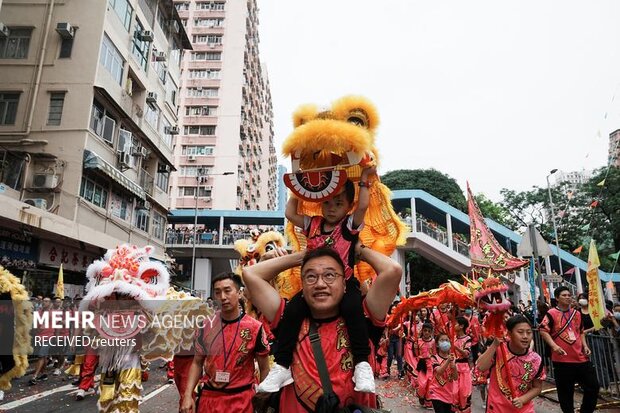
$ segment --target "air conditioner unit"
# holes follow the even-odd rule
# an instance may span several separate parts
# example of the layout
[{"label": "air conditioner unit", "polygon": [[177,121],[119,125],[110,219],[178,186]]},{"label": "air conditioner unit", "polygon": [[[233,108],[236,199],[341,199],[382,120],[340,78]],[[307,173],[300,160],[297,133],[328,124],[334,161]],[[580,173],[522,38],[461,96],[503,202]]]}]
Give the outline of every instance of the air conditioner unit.
[{"label": "air conditioner unit", "polygon": [[0,22],[0,38],[5,38],[9,37],[10,33],[10,30],[4,23]]},{"label": "air conditioner unit", "polygon": [[140,31],[137,35],[137,38],[142,41],[151,42],[154,40],[154,34],[152,31],[142,30],[144,31]]},{"label": "air conditioner unit", "polygon": [[188,157],[188,161],[196,161],[197,157],[196,155],[189,155]]},{"label": "air conditioner unit", "polygon": [[128,152],[127,152],[124,151],[119,153],[119,162],[121,165],[129,167],[131,162],[131,154]]},{"label": "air conditioner unit", "polygon": [[138,210],[148,210],[152,207],[150,202],[145,200],[139,200],[136,206],[137,211]]},{"label": "air conditioner unit", "polygon": [[47,210],[47,200],[42,198],[30,198],[28,199],[24,199],[23,202],[29,205],[46,210]]},{"label": "air conditioner unit", "polygon": [[71,39],[74,37],[75,33],[75,28],[70,25],[71,24],[64,22],[62,22],[57,24],[56,30],[63,39]]},{"label": "air conditioner unit", "polygon": [[157,93],[155,92],[148,92],[146,99],[146,102],[150,104],[158,102],[157,101]]},{"label": "air conditioner unit", "polygon": [[57,175],[51,174],[34,174],[32,184],[33,188],[45,188],[49,189],[56,188],[58,184],[59,178]]},{"label": "air conditioner unit", "polygon": [[147,148],[145,147],[141,147],[140,150],[140,156],[144,158],[146,158],[148,156],[149,152]]},{"label": "air conditioner unit", "polygon": [[170,165],[164,164],[159,164],[157,172],[160,173],[170,173],[171,171]]},{"label": "air conditioner unit", "polygon": [[206,197],[202,199],[206,202],[211,202],[212,200],[212,198],[210,197]]},{"label": "air conditioner unit", "polygon": [[198,91],[202,91],[203,89],[203,87],[201,86],[197,86],[196,89]]},{"label": "air conditioner unit", "polygon": [[166,134],[175,135],[179,134],[179,127],[177,126],[168,126],[165,128],[165,132]]},{"label": "air conditioner unit", "polygon": [[155,55],[155,61],[165,61],[166,59],[166,53],[162,51],[163,52],[157,52]]},{"label": "air conditioner unit", "polygon": [[209,191],[213,189],[213,186],[212,185],[208,185],[203,188],[207,191]]}]

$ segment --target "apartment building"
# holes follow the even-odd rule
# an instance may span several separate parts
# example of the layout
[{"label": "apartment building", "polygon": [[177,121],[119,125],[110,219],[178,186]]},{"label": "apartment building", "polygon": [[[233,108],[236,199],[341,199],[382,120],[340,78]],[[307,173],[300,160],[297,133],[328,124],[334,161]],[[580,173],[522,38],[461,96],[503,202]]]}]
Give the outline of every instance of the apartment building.
[{"label": "apartment building", "polygon": [[172,0],[106,0],[94,1],[72,0],[3,0],[0,19],[7,29],[0,36],[0,233],[0,264],[24,273],[26,284],[33,292],[49,294],[60,264],[64,267],[65,284],[83,285],[85,267],[105,249],[127,242],[139,245],[154,245],[156,259],[165,260],[164,237],[169,200],[169,179],[173,166],[173,135],[178,132],[177,108],[179,95],[182,51],[192,47]]},{"label": "apartment building", "polygon": [[277,160],[273,141],[274,137],[272,105],[268,78],[259,56],[258,13],[256,0],[181,1],[175,0],[176,7],[191,40],[193,50],[185,52],[182,65],[182,92],[180,98],[180,133],[176,137],[174,155],[176,172],[171,175],[171,209],[195,208],[206,209],[276,210],[277,206]]}]

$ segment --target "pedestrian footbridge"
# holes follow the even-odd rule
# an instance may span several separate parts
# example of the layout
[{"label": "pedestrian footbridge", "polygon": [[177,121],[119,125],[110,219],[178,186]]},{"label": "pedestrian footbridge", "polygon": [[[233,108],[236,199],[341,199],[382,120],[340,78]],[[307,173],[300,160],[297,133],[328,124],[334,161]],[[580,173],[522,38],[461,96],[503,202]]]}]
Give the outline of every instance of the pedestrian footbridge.
[{"label": "pedestrian footbridge", "polygon": [[[238,211],[184,209],[171,211],[168,217],[169,227],[166,234],[166,246],[168,254],[179,264],[177,282],[187,285],[191,275],[192,256],[196,257],[196,289],[209,290],[211,274],[228,271],[236,265],[238,255],[232,247],[236,239],[249,238],[249,229],[258,226],[262,229],[282,230],[285,224],[284,211]],[[406,244],[400,247],[394,257],[404,265],[405,251],[414,251],[453,274],[462,274],[469,270],[471,263],[468,255],[469,225],[468,215],[422,190],[401,190],[392,192],[392,203],[395,210],[410,229]],[[487,224],[499,243],[508,251],[516,256],[516,249],[522,238],[519,234],[487,218]],[[585,273],[587,266],[586,262],[560,249],[563,271],[574,268],[571,281]],[[545,259],[548,273],[554,270],[559,273],[557,247],[550,245],[555,257]],[[527,276],[522,272],[513,275],[510,280],[525,288]],[[620,282],[620,274],[601,273],[601,280]],[[196,234],[192,228],[197,221]]]}]

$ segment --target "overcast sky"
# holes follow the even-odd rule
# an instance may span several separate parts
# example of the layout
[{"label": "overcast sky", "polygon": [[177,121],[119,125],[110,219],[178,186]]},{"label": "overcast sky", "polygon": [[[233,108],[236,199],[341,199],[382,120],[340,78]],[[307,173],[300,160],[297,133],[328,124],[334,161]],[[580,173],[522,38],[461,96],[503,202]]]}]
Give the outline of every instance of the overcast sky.
[{"label": "overcast sky", "polygon": [[[620,1],[524,0],[505,1],[329,0],[258,0],[260,25],[260,52],[269,74],[275,115],[276,151],[280,154],[283,141],[291,131],[291,113],[301,103],[327,104],[345,94],[363,94],[377,105],[381,119],[377,142],[381,155],[380,174],[397,169],[435,168],[455,178],[464,190],[467,179],[475,193],[482,192],[497,202],[501,188],[523,190],[546,185],[545,177],[553,167],[566,171],[586,169],[607,165],[608,134],[620,127]],[[280,157],[281,162],[290,169],[290,160]]]}]

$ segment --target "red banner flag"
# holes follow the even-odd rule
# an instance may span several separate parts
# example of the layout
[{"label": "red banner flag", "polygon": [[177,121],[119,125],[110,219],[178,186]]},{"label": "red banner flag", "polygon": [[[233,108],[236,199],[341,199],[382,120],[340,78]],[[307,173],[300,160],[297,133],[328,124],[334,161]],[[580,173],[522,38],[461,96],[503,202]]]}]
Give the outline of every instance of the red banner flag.
[{"label": "red banner flag", "polygon": [[471,239],[469,252],[473,270],[482,268],[490,269],[494,272],[501,273],[514,271],[524,266],[528,265],[528,261],[514,257],[499,244],[490,231],[475,200],[468,183],[467,187],[468,197],[468,210],[470,221],[470,233]]}]

